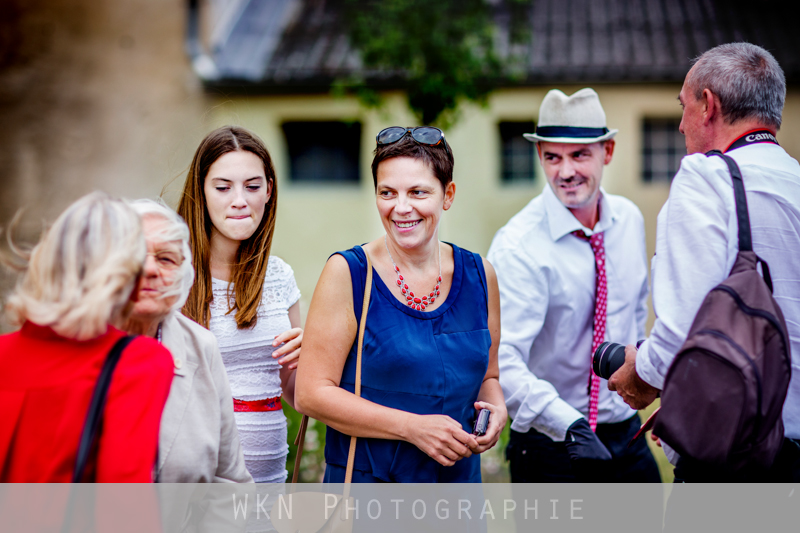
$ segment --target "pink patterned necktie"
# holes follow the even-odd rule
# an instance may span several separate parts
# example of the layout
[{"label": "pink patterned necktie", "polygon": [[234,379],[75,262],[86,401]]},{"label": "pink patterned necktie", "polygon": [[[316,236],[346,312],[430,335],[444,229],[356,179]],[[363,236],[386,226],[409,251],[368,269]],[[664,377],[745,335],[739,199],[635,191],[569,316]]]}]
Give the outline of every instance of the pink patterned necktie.
[{"label": "pink patterned necktie", "polygon": [[592,357],[596,350],[605,340],[607,312],[607,282],[605,264],[604,237],[602,232],[594,232],[591,237],[587,237],[581,230],[575,230],[573,234],[590,243],[595,259],[595,302],[593,326],[593,335],[592,348],[589,359],[589,378],[588,382],[589,400],[589,425],[594,432],[597,425],[600,378],[592,371]]}]

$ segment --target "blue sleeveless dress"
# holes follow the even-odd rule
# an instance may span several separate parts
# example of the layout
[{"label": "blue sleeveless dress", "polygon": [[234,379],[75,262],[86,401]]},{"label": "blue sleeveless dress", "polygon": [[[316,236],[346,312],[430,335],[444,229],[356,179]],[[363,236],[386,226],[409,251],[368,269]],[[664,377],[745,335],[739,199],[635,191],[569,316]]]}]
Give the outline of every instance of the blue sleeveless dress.
[{"label": "blue sleeveless dress", "polygon": [[[488,294],[486,278],[481,256],[451,245],[454,252],[454,270],[452,286],[446,300],[432,312],[416,311],[399,301],[377,274],[373,272],[373,284],[366,325],[362,358],[362,397],[378,404],[418,414],[444,414],[461,423],[465,431],[471,433],[475,414],[474,405],[488,367],[491,338],[488,326]],[[358,438],[356,449],[353,482],[481,482],[479,454],[460,460],[450,467],[442,466],[412,444],[404,441],[368,438]],[[344,483],[350,440],[349,436],[329,427],[326,436],[325,457],[327,464],[324,482]],[[339,253],[348,261],[351,275],[356,319],[360,322],[366,275],[366,258],[362,248],[358,246]],[[357,345],[355,341],[344,365],[340,387],[354,393]]]}]

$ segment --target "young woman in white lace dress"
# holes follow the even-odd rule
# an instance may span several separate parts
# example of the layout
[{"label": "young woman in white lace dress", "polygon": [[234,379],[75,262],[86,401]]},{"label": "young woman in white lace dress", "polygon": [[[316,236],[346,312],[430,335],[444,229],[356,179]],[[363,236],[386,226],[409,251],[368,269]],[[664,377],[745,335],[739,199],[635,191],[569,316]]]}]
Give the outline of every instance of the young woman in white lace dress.
[{"label": "young woman in white lace dress", "polygon": [[196,278],[183,312],[187,316],[211,330],[217,337],[232,391],[235,415],[247,467],[256,482],[284,482],[286,478],[287,428],[282,402],[293,404],[295,374],[302,340],[299,306],[300,295],[291,267],[279,258],[269,255],[275,224],[277,189],[273,165],[263,142],[254,134],[242,128],[227,126],[211,132],[201,143],[192,161],[178,209],[190,228]]}]

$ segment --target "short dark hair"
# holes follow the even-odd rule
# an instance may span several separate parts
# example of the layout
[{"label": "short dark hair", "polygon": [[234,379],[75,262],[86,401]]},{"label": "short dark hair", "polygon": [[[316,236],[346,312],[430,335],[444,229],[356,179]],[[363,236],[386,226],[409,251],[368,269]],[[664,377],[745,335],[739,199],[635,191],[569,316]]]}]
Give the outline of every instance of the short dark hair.
[{"label": "short dark hair", "polygon": [[697,99],[701,98],[704,89],[708,89],[719,98],[723,117],[727,123],[732,124],[741,119],[759,119],[764,125],[780,128],[786,90],[785,75],[775,59],[767,50],[751,43],[739,42],[720,45],[707,51],[694,61],[694,65],[687,83]]},{"label": "short dark hair", "polygon": [[443,144],[437,145],[426,145],[417,143],[411,136],[407,134],[397,142],[383,145],[378,145],[375,150],[371,168],[375,187],[377,190],[377,172],[379,164],[385,160],[397,157],[409,157],[423,162],[432,170],[437,179],[441,182],[443,189],[453,180],[454,159],[451,150],[447,150]]}]

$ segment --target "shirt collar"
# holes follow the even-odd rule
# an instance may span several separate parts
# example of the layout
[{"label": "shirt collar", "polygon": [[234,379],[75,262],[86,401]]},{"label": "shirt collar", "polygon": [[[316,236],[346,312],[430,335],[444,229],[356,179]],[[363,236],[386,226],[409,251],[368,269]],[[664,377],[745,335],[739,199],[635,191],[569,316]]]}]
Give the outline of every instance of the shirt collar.
[{"label": "shirt collar", "polygon": [[596,232],[607,231],[616,220],[618,215],[609,204],[604,189],[600,187],[600,218],[594,229],[585,228],[575,217],[568,208],[563,205],[552,190],[549,184],[546,184],[543,192],[545,208],[551,237],[554,242],[573,231],[580,230],[589,237]]}]

